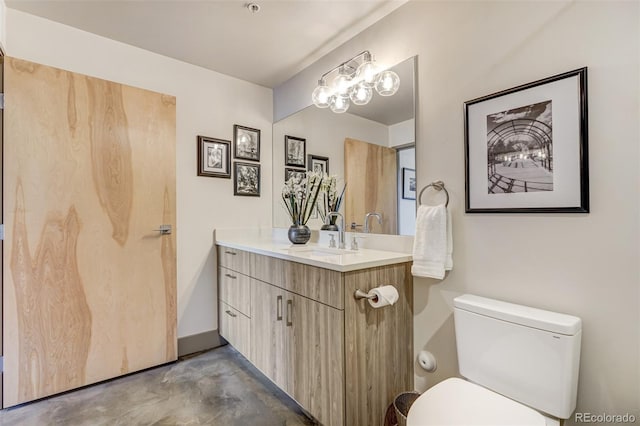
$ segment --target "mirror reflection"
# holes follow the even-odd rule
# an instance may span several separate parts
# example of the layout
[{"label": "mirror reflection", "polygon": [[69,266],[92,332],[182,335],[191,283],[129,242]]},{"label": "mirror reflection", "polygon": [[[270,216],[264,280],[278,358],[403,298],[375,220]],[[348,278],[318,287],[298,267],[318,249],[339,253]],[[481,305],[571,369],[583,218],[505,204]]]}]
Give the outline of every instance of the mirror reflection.
[{"label": "mirror reflection", "polygon": [[[344,215],[346,231],[409,235],[413,235],[415,227],[416,197],[415,178],[415,56],[390,68],[400,76],[400,88],[395,95],[387,97],[376,95],[366,106],[351,105],[346,113],[339,114],[312,105],[275,123],[273,129],[273,227],[288,227],[292,224],[281,197],[281,190],[285,183],[285,179],[305,170],[322,170],[337,177],[339,184],[347,184],[340,212]],[[320,229],[323,223],[319,213],[314,211],[307,225],[312,229]]]}]

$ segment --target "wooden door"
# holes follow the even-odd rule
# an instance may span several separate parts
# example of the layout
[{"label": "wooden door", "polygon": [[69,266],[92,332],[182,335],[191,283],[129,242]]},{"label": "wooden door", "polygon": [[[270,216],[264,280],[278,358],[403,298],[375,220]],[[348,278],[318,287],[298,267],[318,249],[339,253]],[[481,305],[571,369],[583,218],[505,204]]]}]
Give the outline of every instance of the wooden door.
[{"label": "wooden door", "polygon": [[286,307],[285,292],[279,288],[251,278],[251,344],[250,348],[251,362],[285,392],[289,392],[288,387],[289,373],[288,375],[289,363],[286,351],[285,332],[285,311]]},{"label": "wooden door", "polygon": [[347,227],[352,223],[363,225],[366,213],[375,212],[382,214],[383,222],[380,226],[375,218],[370,218],[370,229],[372,233],[397,234],[397,161],[395,149],[390,148],[353,139],[346,138],[344,144],[345,170],[345,180],[347,184],[345,194],[345,223]]},{"label": "wooden door", "polygon": [[286,292],[287,306],[285,313],[290,364],[289,394],[297,401],[322,424],[328,426],[344,425],[344,417],[344,311],[339,310],[290,292]]},{"label": "wooden door", "polygon": [[[4,194],[5,254],[3,260],[4,408],[170,361],[176,360],[175,149],[175,98],[13,58],[5,58]],[[154,230],[161,224],[173,225],[173,233],[165,236]]]}]

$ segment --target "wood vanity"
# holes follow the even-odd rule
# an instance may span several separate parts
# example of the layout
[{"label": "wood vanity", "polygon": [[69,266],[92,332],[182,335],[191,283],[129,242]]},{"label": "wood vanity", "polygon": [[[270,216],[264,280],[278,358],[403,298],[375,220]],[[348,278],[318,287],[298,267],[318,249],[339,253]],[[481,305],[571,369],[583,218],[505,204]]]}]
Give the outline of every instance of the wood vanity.
[{"label": "wood vanity", "polygon": [[[413,283],[410,271],[411,263],[406,261],[378,266],[340,268],[330,264],[323,267],[230,247],[218,241],[219,323],[220,334],[244,356],[307,411],[324,425],[382,426],[386,409],[396,395],[413,388]],[[354,295],[356,288],[365,291],[384,284],[394,284],[400,296],[396,305],[373,309],[365,299],[355,300]]]}]

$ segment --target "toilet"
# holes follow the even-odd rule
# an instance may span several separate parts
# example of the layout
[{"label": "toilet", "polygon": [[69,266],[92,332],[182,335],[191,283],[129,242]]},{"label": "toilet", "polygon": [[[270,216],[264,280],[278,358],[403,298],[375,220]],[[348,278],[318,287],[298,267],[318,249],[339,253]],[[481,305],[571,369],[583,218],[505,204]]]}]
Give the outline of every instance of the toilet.
[{"label": "toilet", "polygon": [[407,426],[485,425],[490,426],[559,426],[561,419],[568,419],[575,409],[576,404],[581,338],[581,319],[576,317],[467,294],[454,298],[454,317],[460,375],[466,379],[449,378],[427,390],[412,404],[407,417]]}]

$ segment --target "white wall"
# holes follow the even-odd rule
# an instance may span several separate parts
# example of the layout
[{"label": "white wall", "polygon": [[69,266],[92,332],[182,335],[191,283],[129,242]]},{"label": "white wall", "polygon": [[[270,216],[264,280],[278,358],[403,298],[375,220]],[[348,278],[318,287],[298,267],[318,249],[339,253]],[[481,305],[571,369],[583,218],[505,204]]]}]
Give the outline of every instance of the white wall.
[{"label": "white wall", "polygon": [[[181,337],[217,329],[217,304],[215,264],[212,248],[212,229],[217,228],[256,226],[271,227],[271,152],[272,90],[259,86],[50,21],[7,8],[7,55],[125,84],[172,95],[177,97],[176,164],[177,188],[177,269],[178,303],[178,336]],[[196,177],[196,136],[201,135],[231,140],[234,123],[261,129],[262,197],[233,197],[232,179]]]},{"label": "white wall", "polygon": [[4,0],[0,0],[0,49],[5,53],[6,39],[6,5]]},{"label": "white wall", "polygon": [[[431,349],[438,360],[438,371],[430,375],[416,367],[416,389],[423,390],[457,372],[451,299],[467,292],[575,315],[583,319],[583,338],[577,411],[613,414],[631,412],[640,418],[640,249],[639,164],[640,118],[640,3],[611,1],[500,2],[478,1],[411,1],[275,90],[276,117],[305,105],[320,73],[366,48],[382,61],[393,64],[418,54],[417,168],[419,188],[436,179],[443,179],[450,193],[454,235],[454,270],[442,281],[415,279],[414,350]],[[591,214],[465,214],[463,103],[472,99],[584,66],[588,66],[589,140]]]},{"label": "white wall", "polygon": [[[328,109],[322,109],[311,106],[274,124],[273,129],[273,138],[274,142],[273,151],[274,174],[273,209],[274,227],[289,227],[291,224],[281,199],[281,190],[284,184],[284,135],[294,136],[306,139],[306,154],[313,154],[329,158],[329,174],[338,176],[343,182],[344,176],[344,139],[348,137],[379,145],[388,146],[389,142],[389,131],[387,126],[352,114],[336,114]],[[323,222],[318,218],[309,221],[308,226],[313,229],[319,229]]]},{"label": "white wall", "polygon": [[415,140],[415,119],[410,119],[405,121],[394,124],[389,126],[389,147],[398,147],[410,144],[414,144]]}]

